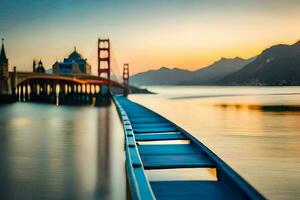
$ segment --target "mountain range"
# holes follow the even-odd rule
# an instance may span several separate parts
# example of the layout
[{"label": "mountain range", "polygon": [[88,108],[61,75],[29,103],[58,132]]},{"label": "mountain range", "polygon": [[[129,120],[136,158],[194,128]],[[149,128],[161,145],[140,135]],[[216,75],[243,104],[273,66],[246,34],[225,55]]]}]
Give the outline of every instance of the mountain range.
[{"label": "mountain range", "polygon": [[300,41],[292,45],[277,45],[263,51],[255,60],[244,67],[240,70],[236,72],[225,77],[217,82],[217,84],[234,85],[300,85]]},{"label": "mountain range", "polygon": [[284,45],[282,44],[273,46],[265,50],[259,55],[249,59],[243,59],[238,57],[234,58],[223,58],[204,68],[195,71],[191,71],[178,68],[171,69],[166,67],[163,67],[157,70],[152,70],[133,75],[130,79],[132,84],[137,85],[300,85],[300,41],[292,45]]}]

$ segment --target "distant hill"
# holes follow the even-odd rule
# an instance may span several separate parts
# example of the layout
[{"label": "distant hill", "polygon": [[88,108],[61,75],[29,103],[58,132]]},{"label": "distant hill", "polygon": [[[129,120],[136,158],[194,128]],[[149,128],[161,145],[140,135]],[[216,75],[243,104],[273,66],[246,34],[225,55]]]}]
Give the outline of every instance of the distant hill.
[{"label": "distant hill", "polygon": [[163,67],[157,70],[151,70],[137,74],[131,77],[130,76],[130,80],[131,84],[136,85],[175,85],[179,83],[179,81],[185,80],[186,79],[192,75],[192,71],[184,70],[176,68],[170,69],[166,67]]},{"label": "distant hill", "polygon": [[292,45],[284,45],[282,44],[274,46],[263,51],[257,58],[257,59],[250,63],[240,70],[221,79],[216,83],[222,85],[300,85],[300,41]]},{"label": "distant hill", "polygon": [[273,46],[263,51],[261,54],[254,58],[244,59],[238,57],[231,59],[222,58],[211,65],[201,69],[194,71],[183,70],[178,68],[168,69],[170,68],[163,67],[158,70],[152,70],[137,74],[131,77],[131,83],[137,85],[300,85],[300,41],[292,45],[286,45],[282,44]]},{"label": "distant hill", "polygon": [[179,84],[190,85],[214,84],[219,80],[223,78],[228,75],[238,71],[251,62],[256,58],[245,59],[241,59],[243,58],[235,57],[237,58],[229,59],[223,58],[209,66],[193,72],[192,76],[185,80],[179,82]]},{"label": "distant hill", "polygon": [[172,69],[165,67],[163,67],[157,70],[152,70],[140,73],[135,75],[130,78],[131,83],[137,85],[188,85],[213,84],[220,79],[223,78],[229,74],[236,72],[249,63],[255,59],[252,58],[247,60],[237,57],[236,58],[230,59],[223,58],[209,66],[195,71],[190,71],[177,68]]}]

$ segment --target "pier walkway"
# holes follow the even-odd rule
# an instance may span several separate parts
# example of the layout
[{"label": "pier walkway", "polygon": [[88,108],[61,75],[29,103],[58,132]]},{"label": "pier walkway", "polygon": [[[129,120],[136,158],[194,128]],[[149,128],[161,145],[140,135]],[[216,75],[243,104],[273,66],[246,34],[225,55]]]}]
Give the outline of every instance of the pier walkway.
[{"label": "pier walkway", "polygon": [[[180,127],[156,113],[138,104],[133,102],[122,96],[115,96],[114,99],[120,118],[123,124],[125,136],[126,164],[126,169],[128,177],[131,195],[132,199],[231,199],[264,199],[264,197],[258,192],[223,161],[203,144]],[[217,170],[216,180],[177,180],[155,181],[149,181],[146,170],[178,169],[179,168],[208,168]],[[171,141],[181,141],[183,140],[188,142],[182,143],[172,144]],[[151,144],[144,144],[148,142],[154,142]]]}]

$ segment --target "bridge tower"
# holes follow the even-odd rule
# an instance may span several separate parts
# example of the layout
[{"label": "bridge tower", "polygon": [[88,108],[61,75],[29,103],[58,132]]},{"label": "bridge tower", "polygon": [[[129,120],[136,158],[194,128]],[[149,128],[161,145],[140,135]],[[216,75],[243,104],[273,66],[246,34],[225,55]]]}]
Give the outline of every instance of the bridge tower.
[{"label": "bridge tower", "polygon": [[99,37],[98,42],[98,76],[101,77],[105,78],[109,80],[110,80],[110,43],[109,39],[100,39]]},{"label": "bridge tower", "polygon": [[127,96],[129,92],[130,87],[129,84],[129,64],[127,63],[126,62],[123,66],[123,84],[125,88],[124,91],[124,95]]}]

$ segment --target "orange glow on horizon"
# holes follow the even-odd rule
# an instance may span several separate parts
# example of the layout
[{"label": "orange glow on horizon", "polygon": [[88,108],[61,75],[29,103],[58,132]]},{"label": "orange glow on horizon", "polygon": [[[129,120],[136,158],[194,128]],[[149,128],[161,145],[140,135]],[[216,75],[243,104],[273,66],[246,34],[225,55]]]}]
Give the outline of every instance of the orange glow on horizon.
[{"label": "orange glow on horizon", "polygon": [[[232,58],[236,57],[247,58],[259,55],[263,50],[279,43],[292,44],[300,40],[300,27],[299,20],[300,14],[296,7],[274,10],[257,10],[245,13],[238,9],[226,10],[214,10],[202,12],[193,12],[180,16],[164,16],[162,20],[154,19],[145,24],[143,20],[134,18],[127,24],[123,24],[119,21],[111,27],[106,25],[105,27],[92,25],[99,16],[95,13],[84,21],[80,30],[74,32],[72,28],[77,22],[70,21],[70,27],[64,28],[68,21],[55,21],[40,25],[36,25],[31,29],[22,29],[22,31],[12,33],[5,42],[11,71],[15,65],[20,70],[31,70],[32,60],[41,58],[46,68],[51,68],[54,62],[68,56],[75,45],[80,54],[87,58],[92,67],[92,71],[95,75],[97,71],[97,38],[102,36],[111,40],[112,46],[112,66],[119,68],[114,71],[122,71],[123,63],[130,63],[130,75],[149,70],[163,67],[176,67],[189,70],[196,70],[205,67],[222,58]],[[48,27],[55,28],[57,32],[50,31]],[[35,38],[33,43],[30,38]]]}]

